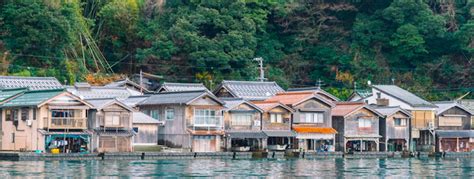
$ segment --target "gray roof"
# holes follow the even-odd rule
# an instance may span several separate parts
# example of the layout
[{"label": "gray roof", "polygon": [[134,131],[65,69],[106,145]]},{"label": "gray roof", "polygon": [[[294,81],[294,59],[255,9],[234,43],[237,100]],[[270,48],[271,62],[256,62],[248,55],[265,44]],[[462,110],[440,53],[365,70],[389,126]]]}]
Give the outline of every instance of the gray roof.
[{"label": "gray roof", "polygon": [[270,131],[270,130],[268,131],[262,131],[269,137],[296,137],[297,135],[294,131],[290,130],[274,130]]},{"label": "gray roof", "polygon": [[390,116],[398,112],[401,112],[405,114],[410,117],[412,116],[411,113],[397,106],[396,107],[390,106],[372,106],[373,108],[374,109],[381,114],[385,115],[386,116]]},{"label": "gray roof", "polygon": [[264,111],[257,106],[252,103],[249,102],[240,98],[219,98],[226,103],[224,104],[225,110],[231,110],[236,107],[244,103],[256,109],[257,111],[262,112]]},{"label": "gray roof", "polygon": [[121,106],[130,111],[134,110],[125,104],[119,101],[114,98],[102,98],[100,99],[91,99],[85,100],[89,103],[96,109],[100,109],[99,110],[112,104],[117,104]]},{"label": "gray roof", "polygon": [[267,138],[267,136],[264,132],[260,131],[240,131],[236,130],[232,131],[232,130],[230,131],[225,131],[226,135],[227,135],[231,138],[242,138],[240,139],[247,138]]},{"label": "gray roof", "polygon": [[459,104],[455,101],[440,101],[436,102],[432,102],[438,107],[436,111],[438,116],[439,115],[448,110],[454,107],[457,107],[471,114],[472,116],[473,112],[469,110],[469,109],[464,106]]},{"label": "gray roof", "polygon": [[270,82],[248,81],[228,81],[224,80],[221,84],[215,91],[216,93],[220,88],[224,88],[228,90],[234,97],[238,98],[242,98],[246,100],[264,100],[275,95],[276,93],[280,92],[284,92],[284,90],[275,82]]},{"label": "gray roof", "polygon": [[149,92],[151,91],[146,88],[147,87],[141,86],[133,81],[127,78],[121,80],[115,81],[105,85],[107,87],[124,87],[131,86],[136,89],[139,90],[143,90],[143,92]]},{"label": "gray roof", "polygon": [[164,122],[160,121],[159,121],[144,113],[142,112],[136,111],[132,113],[133,117],[133,123],[146,124],[160,124]]},{"label": "gray roof", "polygon": [[458,101],[461,105],[465,107],[471,111],[474,111],[474,99],[461,99],[463,100],[458,100]]},{"label": "gray roof", "polygon": [[143,95],[139,96],[129,96],[128,98],[124,99],[118,99],[122,102],[128,106],[132,107],[136,107],[136,105],[149,97],[151,95]]},{"label": "gray roof", "polygon": [[171,92],[188,91],[207,90],[207,88],[201,83],[174,83],[164,82],[157,91],[160,92]]},{"label": "gray roof", "polygon": [[458,137],[467,138],[474,138],[474,130],[436,130],[436,135],[443,138],[454,138]]},{"label": "gray roof", "polygon": [[221,100],[217,99],[214,95],[206,90],[204,91],[194,91],[172,92],[167,92],[154,94],[152,95],[148,98],[139,103],[138,105],[151,105],[170,104],[187,104],[198,98],[202,96],[207,95],[212,98],[219,103],[224,104]]},{"label": "gray roof", "polygon": [[102,130],[95,130],[96,133],[100,136],[128,136],[126,137],[131,136],[133,136],[135,134],[134,131],[130,130],[104,130],[106,131]]},{"label": "gray roof", "polygon": [[71,93],[84,99],[88,99],[107,98],[112,98],[123,99],[128,98],[128,97],[133,95],[137,95],[137,94],[124,87],[120,87],[98,86],[91,86],[86,83],[80,83],[74,86],[68,86],[66,87],[67,91],[71,92]]},{"label": "gray roof", "polygon": [[405,102],[406,103],[413,107],[436,107],[435,105],[405,90],[395,85],[373,85],[373,88],[377,89],[393,97]]},{"label": "gray roof", "polygon": [[31,90],[35,90],[56,89],[60,89],[64,87],[61,84],[56,78],[52,77],[31,77],[9,76],[0,76],[0,89],[22,88],[28,88]]}]

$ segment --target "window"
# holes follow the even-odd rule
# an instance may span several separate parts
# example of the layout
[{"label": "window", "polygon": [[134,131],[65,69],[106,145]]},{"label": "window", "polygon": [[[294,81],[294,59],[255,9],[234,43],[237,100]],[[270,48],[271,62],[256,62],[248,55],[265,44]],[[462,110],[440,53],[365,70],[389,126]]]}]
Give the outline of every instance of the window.
[{"label": "window", "polygon": [[316,113],[312,112],[314,113],[301,113],[301,115],[300,122],[311,123],[323,123],[324,121],[324,113],[320,112]]},{"label": "window", "polygon": [[407,126],[407,119],[405,118],[395,118],[394,121],[394,125],[397,126]]},{"label": "window", "polygon": [[33,117],[32,115],[33,120],[36,120],[36,108],[33,108]]},{"label": "window", "polygon": [[174,116],[175,114],[174,109],[166,109],[165,113],[166,119],[167,120],[174,120]]},{"label": "window", "polygon": [[25,121],[29,119],[29,108],[21,108],[21,120]]},{"label": "window", "polygon": [[209,126],[209,125],[213,126],[217,126],[219,123],[219,119],[221,119],[217,116],[217,112],[216,110],[206,109],[195,109],[194,114],[194,124],[197,125],[204,125]]},{"label": "window", "polygon": [[133,127],[133,131],[136,133],[138,133],[139,129],[138,127]]},{"label": "window", "polygon": [[372,123],[370,119],[366,119],[360,118],[358,119],[359,127],[360,128],[370,128],[372,125]]},{"label": "window", "polygon": [[118,115],[105,115],[105,125],[108,126],[119,126],[120,124],[120,116]]},{"label": "window", "polygon": [[231,125],[240,126],[250,126],[252,124],[252,120],[253,116],[252,114],[248,114],[236,113],[237,114],[232,114],[232,116]]},{"label": "window", "polygon": [[70,118],[74,117],[74,110],[52,110],[51,113],[52,113],[52,117],[55,118]]},{"label": "window", "polygon": [[270,115],[270,119],[271,123],[283,123],[282,116],[282,114],[271,113]]},{"label": "window", "polygon": [[159,110],[149,110],[149,115],[153,118],[159,120],[160,120],[159,114]]},{"label": "window", "polygon": [[13,120],[13,116],[12,111],[13,110],[7,109],[5,111],[5,120],[8,121],[12,121]]},{"label": "window", "polygon": [[15,133],[12,133],[12,143],[15,143]]}]

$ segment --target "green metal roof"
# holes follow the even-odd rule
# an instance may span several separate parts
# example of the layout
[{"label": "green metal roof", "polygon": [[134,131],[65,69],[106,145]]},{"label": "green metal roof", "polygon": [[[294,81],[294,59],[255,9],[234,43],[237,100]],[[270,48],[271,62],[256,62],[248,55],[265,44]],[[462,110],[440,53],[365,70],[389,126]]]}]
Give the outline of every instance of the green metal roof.
[{"label": "green metal roof", "polygon": [[27,91],[27,89],[25,88],[18,88],[14,89],[5,89],[0,91],[0,102],[2,102],[10,98],[23,92]]},{"label": "green metal roof", "polygon": [[63,90],[65,89],[55,89],[53,90],[45,90],[31,91],[27,91],[23,94],[3,104],[2,107],[21,107],[32,106],[36,106],[47,100],[60,94],[66,91]]},{"label": "green metal roof", "polygon": [[355,93],[361,97],[361,98],[365,98],[372,95],[372,91],[371,90],[359,89],[354,91],[356,92]]}]

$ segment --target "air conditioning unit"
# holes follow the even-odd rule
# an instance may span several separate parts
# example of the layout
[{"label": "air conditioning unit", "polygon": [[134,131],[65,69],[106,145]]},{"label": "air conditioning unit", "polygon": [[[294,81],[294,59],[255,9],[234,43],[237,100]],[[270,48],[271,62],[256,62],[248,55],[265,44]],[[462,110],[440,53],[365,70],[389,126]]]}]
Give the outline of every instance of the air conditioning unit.
[{"label": "air conditioning unit", "polygon": [[32,122],[34,121],[31,120],[26,120],[26,125],[28,126],[32,126]]}]

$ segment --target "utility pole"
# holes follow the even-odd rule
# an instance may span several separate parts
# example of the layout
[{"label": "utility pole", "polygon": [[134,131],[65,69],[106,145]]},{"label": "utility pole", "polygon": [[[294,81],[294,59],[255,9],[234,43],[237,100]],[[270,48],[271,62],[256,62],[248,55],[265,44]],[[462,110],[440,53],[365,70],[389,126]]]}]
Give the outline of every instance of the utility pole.
[{"label": "utility pole", "polygon": [[143,73],[141,69],[140,70],[140,85],[139,83],[140,87],[140,92],[143,93]]},{"label": "utility pole", "polygon": [[262,82],[266,80],[266,78],[264,76],[263,62],[263,58],[260,57],[252,59],[259,62],[260,77],[258,79]]},{"label": "utility pole", "polygon": [[321,80],[319,78],[316,85],[318,89],[321,89],[322,84],[323,85]]}]

